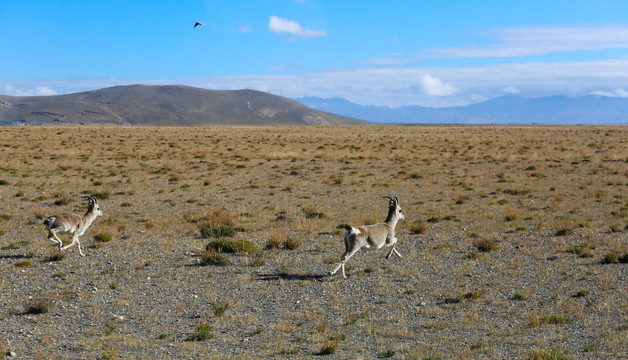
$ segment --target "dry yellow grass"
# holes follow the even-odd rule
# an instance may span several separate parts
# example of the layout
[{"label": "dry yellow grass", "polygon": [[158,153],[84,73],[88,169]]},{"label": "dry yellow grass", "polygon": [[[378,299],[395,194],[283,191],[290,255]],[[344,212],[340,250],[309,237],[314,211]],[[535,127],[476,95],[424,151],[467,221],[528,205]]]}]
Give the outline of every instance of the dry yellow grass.
[{"label": "dry yellow grass", "polygon": [[[626,355],[628,310],[624,263],[602,264],[605,254],[628,252],[628,127],[361,126],[354,127],[0,127],[0,323],[0,343],[20,357],[127,358],[189,358],[226,349],[235,357],[278,356],[309,357],[334,343],[337,358],[373,358],[394,351],[395,358],[506,358],[559,348],[568,355],[616,358]],[[407,220],[397,226],[401,259],[384,260],[385,252],[360,252],[347,263],[348,279],[324,277],[344,250],[340,224],[358,225],[385,220],[387,195],[398,195]],[[81,239],[87,257],[79,258],[74,249],[57,261],[50,261],[53,244],[46,239],[42,219],[56,211],[85,212],[80,195],[97,194],[103,213]],[[261,254],[228,254],[232,266],[198,266],[209,240],[199,236],[198,223],[232,224],[237,230],[233,238],[253,241]],[[24,314],[29,299],[56,298],[55,306],[45,315]],[[205,341],[188,341],[199,323],[210,323],[214,337]],[[211,301],[228,298],[232,304],[222,317],[209,316]],[[573,323],[529,326],[529,321],[546,316],[568,317]],[[480,240],[493,244],[491,251],[481,252],[476,247]],[[94,242],[95,234],[110,234],[111,242]],[[15,267],[27,257],[31,267]],[[288,239],[299,245],[287,251]],[[573,296],[586,289],[589,296]]]}]

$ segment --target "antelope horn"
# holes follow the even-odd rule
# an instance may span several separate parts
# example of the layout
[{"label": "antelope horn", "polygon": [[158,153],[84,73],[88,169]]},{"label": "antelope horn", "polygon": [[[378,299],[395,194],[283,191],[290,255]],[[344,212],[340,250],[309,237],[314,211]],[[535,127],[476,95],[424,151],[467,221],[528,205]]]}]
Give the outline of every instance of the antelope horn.
[{"label": "antelope horn", "polygon": [[391,203],[398,203],[398,201],[396,197],[387,196],[383,196],[382,198],[386,198],[390,199]]}]

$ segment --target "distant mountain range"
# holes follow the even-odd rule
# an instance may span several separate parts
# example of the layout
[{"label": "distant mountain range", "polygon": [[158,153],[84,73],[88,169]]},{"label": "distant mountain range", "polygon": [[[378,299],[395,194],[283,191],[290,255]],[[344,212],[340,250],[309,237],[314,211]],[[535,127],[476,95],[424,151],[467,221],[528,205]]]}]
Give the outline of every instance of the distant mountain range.
[{"label": "distant mountain range", "polygon": [[0,95],[0,125],[43,125],[66,124],[105,125],[293,125],[391,123],[442,124],[628,124],[628,99],[599,96],[587,96],[576,98],[558,96],[531,98],[509,95],[466,106],[435,108],[416,106],[404,106],[397,108],[356,104],[342,98],[330,98],[306,97],[291,99],[255,90],[210,90],[178,85],[158,86],[131,85],[63,95],[17,97]]},{"label": "distant mountain range", "polygon": [[616,98],[601,96],[587,96],[576,98],[561,96],[555,96],[535,98],[528,98],[512,95],[508,95],[466,106],[439,108],[432,108],[417,106],[404,106],[397,108],[392,108],[381,106],[359,105],[341,98],[333,98],[303,97],[294,99],[302,104],[315,109],[353,118],[357,118],[377,123],[383,123],[486,124],[628,124],[628,99]]},{"label": "distant mountain range", "polygon": [[365,121],[336,115],[307,107],[293,100],[263,92],[251,90],[237,90],[231,91],[209,90],[185,86],[155,86],[134,85],[113,87],[99,90],[62,95],[17,97],[0,95],[0,125],[59,125],[63,124],[106,125],[276,125],[365,124]]}]

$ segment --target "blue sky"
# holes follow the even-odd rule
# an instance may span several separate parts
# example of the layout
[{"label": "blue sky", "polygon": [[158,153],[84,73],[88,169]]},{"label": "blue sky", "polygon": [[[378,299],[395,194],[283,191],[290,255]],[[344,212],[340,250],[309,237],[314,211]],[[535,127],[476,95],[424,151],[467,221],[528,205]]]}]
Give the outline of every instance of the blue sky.
[{"label": "blue sky", "polygon": [[[1,0],[0,5],[0,95],[53,95],[127,84],[180,84],[212,89],[255,89],[289,97],[313,96],[342,97],[359,104],[396,106],[415,105],[435,107],[465,105],[508,94],[533,97],[552,95],[582,96],[589,94],[628,97],[628,1],[619,0],[493,1],[486,0],[450,1],[259,0],[253,1],[163,1]],[[196,20],[204,24],[193,29]]]}]

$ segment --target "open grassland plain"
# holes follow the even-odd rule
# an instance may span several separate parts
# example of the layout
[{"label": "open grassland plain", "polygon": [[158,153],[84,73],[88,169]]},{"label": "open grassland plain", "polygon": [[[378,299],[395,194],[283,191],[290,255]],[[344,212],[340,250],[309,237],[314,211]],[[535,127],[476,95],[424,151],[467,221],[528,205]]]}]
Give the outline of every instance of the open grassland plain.
[{"label": "open grassland plain", "polygon": [[[288,357],[435,359],[618,359],[628,357],[628,127],[354,126],[332,127],[0,127],[0,357],[11,351],[18,358],[174,359]],[[359,252],[346,263],[347,277],[327,275],[344,252],[343,224],[360,225],[384,221],[389,201],[381,196],[398,196],[406,220],[397,224],[397,249],[403,258],[384,259],[387,250]],[[46,217],[58,212],[86,213],[85,195],[95,195],[103,213],[81,237],[85,258],[74,247],[60,253],[42,224]]]}]

